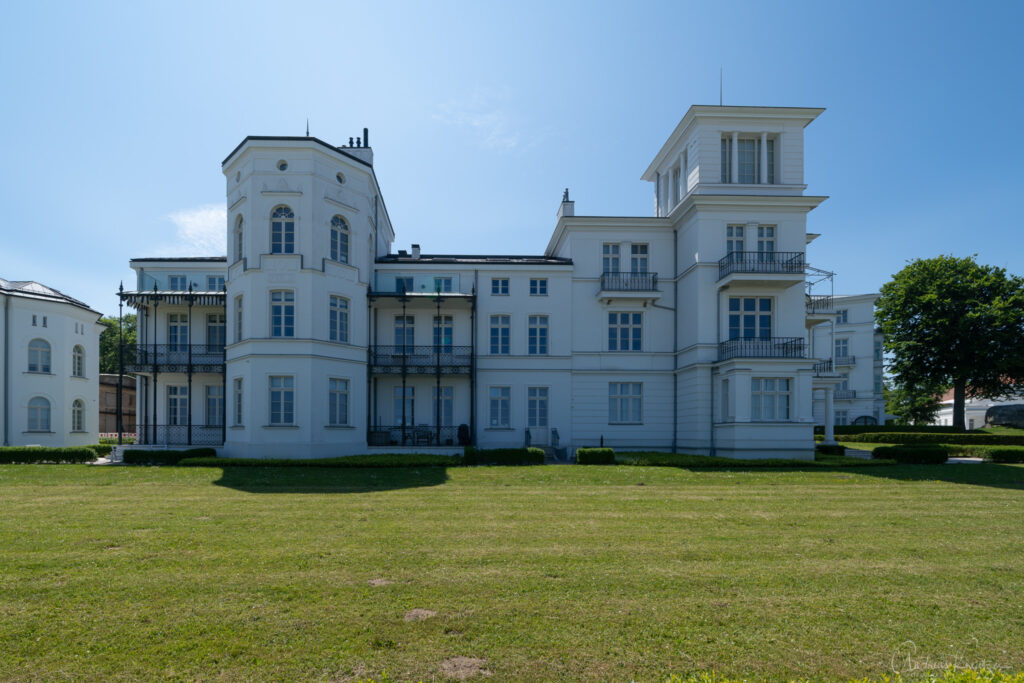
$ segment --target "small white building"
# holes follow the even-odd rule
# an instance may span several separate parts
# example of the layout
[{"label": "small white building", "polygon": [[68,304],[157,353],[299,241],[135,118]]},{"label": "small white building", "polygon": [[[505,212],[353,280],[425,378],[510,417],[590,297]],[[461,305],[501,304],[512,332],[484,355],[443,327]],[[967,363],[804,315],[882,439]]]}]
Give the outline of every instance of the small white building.
[{"label": "small white building", "polygon": [[98,321],[102,315],[85,304],[54,289],[33,281],[10,281],[0,278],[0,430],[4,446],[36,445],[58,447],[96,444],[98,437],[99,337],[105,326]]},{"label": "small white building", "polygon": [[413,248],[392,253],[395,235],[374,169],[367,133],[339,148],[313,137],[247,137],[225,158],[228,252],[227,259],[134,259],[138,282],[121,296],[139,311],[139,341],[129,369],[139,376],[137,424],[141,443],[215,446],[228,456],[311,457],[408,449],[450,452],[464,445],[576,447],[598,445],[743,457],[813,457],[813,391],[823,389],[826,405],[839,378],[818,368],[832,353],[810,354],[810,330],[833,314],[808,305],[807,214],[827,198],[804,195],[803,129],[824,110],[811,108],[694,106],[688,110],[642,176],[654,189],[653,217],[578,216],[566,190],[548,246],[538,255],[438,255]]},{"label": "small white building", "polygon": [[[965,427],[970,430],[986,427],[986,415],[989,408],[999,406],[1024,405],[1024,395],[995,399],[971,398],[965,399]],[[953,426],[953,407],[954,401],[953,390],[949,389],[941,398],[940,407],[932,424],[940,426]]]}]

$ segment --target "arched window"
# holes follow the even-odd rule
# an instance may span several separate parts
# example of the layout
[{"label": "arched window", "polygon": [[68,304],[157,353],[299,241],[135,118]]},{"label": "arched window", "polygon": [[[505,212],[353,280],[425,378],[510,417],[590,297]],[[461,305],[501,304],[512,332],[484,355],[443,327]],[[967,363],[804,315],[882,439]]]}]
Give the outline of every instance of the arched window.
[{"label": "arched window", "polygon": [[40,397],[33,397],[28,404],[28,421],[27,430],[31,432],[50,432],[51,417],[50,403],[46,398]]},{"label": "arched window", "polygon": [[235,261],[243,259],[243,248],[244,244],[243,239],[243,226],[244,222],[243,218],[240,214],[237,218],[234,234],[234,241]]},{"label": "arched window", "polygon": [[331,226],[330,259],[343,263],[348,263],[349,257],[349,231],[348,226],[343,217],[339,215],[335,215],[331,221]]},{"label": "arched window", "polygon": [[72,358],[72,374],[76,377],[85,377],[84,367],[85,353],[83,347],[80,345],[75,345],[73,349]]},{"label": "arched window", "polygon": [[280,254],[289,254],[294,253],[294,245],[295,237],[294,232],[295,218],[292,210],[286,206],[279,206],[272,211],[271,222],[271,253]]},{"label": "arched window", "polygon": [[49,343],[42,339],[34,339],[29,343],[28,350],[28,372],[49,373],[51,370],[51,348]]},{"label": "arched window", "polygon": [[73,400],[72,409],[72,432],[81,432],[85,431],[85,409],[84,402],[79,399]]}]

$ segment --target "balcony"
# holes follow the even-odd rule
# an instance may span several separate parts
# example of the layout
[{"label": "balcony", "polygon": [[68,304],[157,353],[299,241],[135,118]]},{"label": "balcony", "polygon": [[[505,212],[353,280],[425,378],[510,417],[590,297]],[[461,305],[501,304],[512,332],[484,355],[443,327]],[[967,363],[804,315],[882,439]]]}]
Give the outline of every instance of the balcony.
[{"label": "balcony", "polygon": [[847,400],[854,399],[858,396],[856,390],[846,389],[836,389],[834,393],[834,400]]},{"label": "balcony", "polygon": [[738,338],[719,343],[719,362],[735,358],[788,358],[795,359],[806,358],[806,341],[800,337],[766,337],[762,338]]},{"label": "balcony", "polygon": [[224,431],[222,425],[145,425],[137,424],[136,444],[145,445],[190,446],[221,446],[224,441]]},{"label": "balcony", "polygon": [[388,447],[395,446],[401,447],[434,446],[464,446],[469,444],[469,433],[467,428],[463,440],[459,440],[458,427],[450,426],[411,425],[383,426],[370,427],[367,437],[368,446]]},{"label": "balcony", "polygon": [[661,297],[661,293],[658,289],[658,277],[656,272],[606,272],[601,275],[598,297],[606,303],[612,300],[650,301]]},{"label": "balcony", "polygon": [[730,281],[737,278],[747,282],[777,283],[787,286],[795,282],[802,282],[805,277],[806,262],[804,252],[731,252],[719,261],[719,286],[725,286],[728,282],[720,282],[728,277]]},{"label": "balcony", "polygon": [[124,345],[125,372],[132,373],[167,372],[224,373],[225,354],[224,346],[216,344],[187,345],[182,344],[147,344],[138,346]]},{"label": "balcony", "polygon": [[834,360],[836,366],[851,366],[855,364],[855,356],[851,355],[846,355],[842,356],[836,356]]},{"label": "balcony", "polygon": [[375,275],[375,279],[372,294],[380,296],[435,297],[439,295],[443,297],[457,297],[470,295],[472,291],[472,278],[467,278],[464,282],[458,273],[438,274],[407,273],[399,274],[389,271],[378,271]]},{"label": "balcony", "polygon": [[449,345],[427,346],[375,345],[370,348],[371,372],[378,374],[459,374],[470,372],[473,357],[472,346],[453,346]]},{"label": "balcony", "polygon": [[819,362],[814,365],[813,372],[815,377],[825,377],[834,376],[835,374],[833,367],[833,363],[831,359]]},{"label": "balcony", "polygon": [[834,305],[834,299],[832,295],[806,295],[806,311],[808,314],[823,315],[829,315],[834,314],[835,310]]}]

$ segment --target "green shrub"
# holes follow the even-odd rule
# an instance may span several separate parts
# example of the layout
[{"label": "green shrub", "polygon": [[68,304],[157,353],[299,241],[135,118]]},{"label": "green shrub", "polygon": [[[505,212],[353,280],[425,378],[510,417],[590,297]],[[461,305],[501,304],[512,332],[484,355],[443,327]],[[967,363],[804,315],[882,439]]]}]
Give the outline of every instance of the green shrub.
[{"label": "green shrub", "polygon": [[884,432],[886,433],[870,433],[852,434],[841,438],[845,442],[879,443],[907,445],[918,444],[934,444],[987,445],[1005,446],[1014,445],[1024,445],[1024,435],[1004,435],[969,433],[944,433]]},{"label": "green shrub", "polygon": [[[839,435],[870,433],[889,433],[893,432],[908,433],[933,433],[937,434],[958,433],[965,433],[965,431],[951,426],[935,426],[931,425],[923,426],[899,425],[834,425],[834,434]],[[824,427],[817,424],[814,428],[814,434],[824,434]]]},{"label": "green shrub", "polygon": [[845,447],[835,444],[829,445],[817,443],[815,450],[818,453],[829,455],[836,455],[841,456],[845,455]]},{"label": "green shrub", "polygon": [[984,457],[995,463],[1024,463],[1024,448],[993,448],[987,450]]},{"label": "green shrub", "polygon": [[130,449],[123,451],[123,462],[127,464],[166,465],[175,465],[185,458],[216,457],[216,450],[212,448],[196,448],[185,450],[158,450]]},{"label": "green shrub", "polygon": [[6,464],[15,463],[82,463],[94,461],[97,457],[96,451],[89,447],[0,447],[0,463]]},{"label": "green shrub", "polygon": [[931,445],[907,445],[885,446],[874,449],[872,453],[872,458],[883,458],[893,460],[902,464],[944,464],[948,459],[948,450],[940,445],[929,444]]},{"label": "green shrub", "polygon": [[615,451],[611,448],[579,448],[576,452],[576,460],[578,464],[585,465],[611,465],[616,464]]},{"label": "green shrub", "polygon": [[299,459],[269,459],[247,458],[199,457],[184,458],[177,463],[181,466],[206,467],[300,467],[369,468],[378,467],[387,468],[410,467],[441,467],[458,466],[462,464],[462,456],[431,454],[404,453],[400,454],[378,454],[343,456],[327,458]]},{"label": "green shrub", "polygon": [[99,457],[108,457],[113,447],[113,445],[106,443],[101,443],[93,445],[87,446],[96,452]]},{"label": "green shrub", "polygon": [[532,465],[544,463],[544,451],[539,448],[515,448],[481,449],[473,447],[466,447],[463,459],[464,464],[469,465]]}]

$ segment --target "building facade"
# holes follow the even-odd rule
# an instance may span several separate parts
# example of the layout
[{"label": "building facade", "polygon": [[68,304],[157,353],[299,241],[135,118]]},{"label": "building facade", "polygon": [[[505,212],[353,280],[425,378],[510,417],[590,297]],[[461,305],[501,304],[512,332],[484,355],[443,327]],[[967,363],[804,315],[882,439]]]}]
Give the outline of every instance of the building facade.
[{"label": "building facade", "polygon": [[37,282],[0,280],[0,430],[4,446],[38,445],[56,447],[96,444],[98,432],[99,336],[104,327],[99,321],[101,315],[82,302]]},{"label": "building facade", "polygon": [[[116,436],[118,429],[118,408],[117,399],[119,376],[115,374],[100,374],[99,381],[99,432],[101,436]],[[135,377],[130,375],[126,375],[122,378],[122,387],[121,425],[124,434],[134,435],[136,430],[135,385]]]},{"label": "building facade", "polygon": [[558,209],[554,231],[542,255],[437,255],[413,248],[392,253],[395,236],[375,173],[366,133],[340,148],[311,137],[247,137],[225,160],[228,256],[220,259],[134,259],[137,283],[121,297],[139,310],[138,343],[129,370],[138,374],[138,432],[142,443],[215,445],[227,456],[312,457],[404,449],[451,451],[470,444],[485,447],[534,445],[571,448],[598,445],[744,457],[813,457],[814,391],[821,390],[827,418],[833,389],[842,380],[826,360],[811,353],[811,329],[835,315],[809,288],[808,272],[823,274],[806,262],[807,214],[826,198],[804,195],[803,129],[824,110],[804,108],[691,106],[642,176],[655,189],[653,217],[578,216],[567,190]]}]

